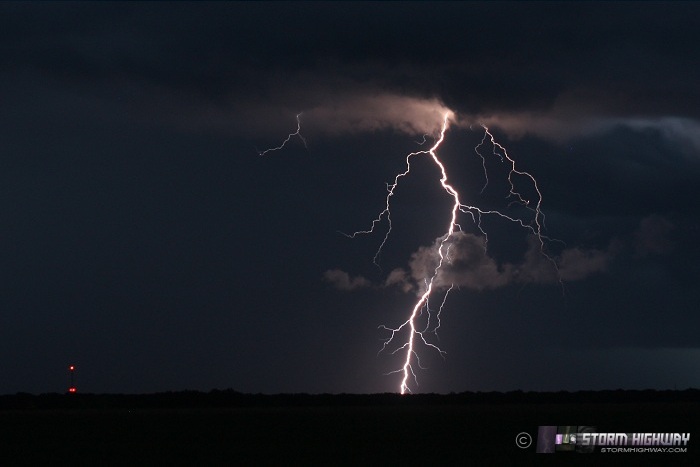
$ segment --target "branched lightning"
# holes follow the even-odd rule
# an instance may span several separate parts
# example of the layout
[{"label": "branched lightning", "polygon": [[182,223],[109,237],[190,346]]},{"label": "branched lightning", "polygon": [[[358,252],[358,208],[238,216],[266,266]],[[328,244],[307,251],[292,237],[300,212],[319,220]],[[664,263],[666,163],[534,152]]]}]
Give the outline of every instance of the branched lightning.
[{"label": "branched lightning", "polygon": [[[438,262],[431,276],[425,279],[425,289],[419,296],[406,320],[395,328],[382,325],[378,328],[389,332],[389,336],[384,342],[379,352],[386,350],[400,332],[407,329],[408,333],[407,341],[391,353],[404,352],[403,365],[398,369],[386,374],[402,373],[402,378],[399,388],[402,395],[410,391],[409,379],[418,384],[414,364],[422,368],[416,348],[416,343],[421,342],[426,346],[435,350],[443,357],[447,354],[436,345],[427,340],[426,333],[431,333],[437,336],[437,331],[440,326],[440,315],[445,305],[447,297],[455,286],[451,284],[444,296],[435,316],[436,326],[431,330],[431,310],[428,304],[430,298],[434,291],[437,277],[444,264],[450,262],[449,253],[449,241],[457,229],[461,231],[461,227],[457,220],[460,212],[469,215],[476,226],[483,235],[485,248],[488,243],[488,235],[481,225],[482,215],[494,215],[518,224],[531,232],[539,239],[541,252],[556,266],[554,260],[546,254],[544,240],[548,238],[543,235],[544,216],[541,210],[542,196],[535,179],[530,173],[516,169],[516,163],[508,154],[505,148],[497,142],[487,127],[483,124],[484,137],[474,150],[482,159],[486,181],[482,193],[488,184],[488,175],[486,171],[486,159],[479,149],[489,141],[493,147],[493,154],[509,164],[508,181],[510,186],[509,197],[533,212],[533,219],[529,223],[522,219],[510,216],[496,210],[486,210],[463,203],[456,188],[449,183],[446,169],[436,152],[444,140],[452,116],[449,112],[444,114],[442,125],[438,138],[430,149],[409,153],[406,157],[406,170],[396,175],[393,182],[387,185],[387,194],[384,208],[372,222],[369,229],[345,235],[352,238],[358,235],[373,233],[378,225],[386,218],[388,226],[383,239],[372,261],[376,264],[392,230],[391,211],[391,200],[401,179],[410,173],[412,157],[422,155],[429,156],[438,168],[441,175],[440,184],[453,201],[450,217],[445,233],[439,238],[437,248]],[[536,194],[536,200],[530,201],[516,189],[514,177],[520,177],[530,181]],[[417,327],[417,320],[424,308],[428,314],[426,326],[421,331]]]},{"label": "branched lightning", "polygon": [[290,141],[293,137],[297,136],[301,140],[305,147],[307,147],[307,143],[305,138],[301,134],[301,120],[300,122],[301,113],[296,115],[297,127],[296,132],[290,133],[287,137],[279,146],[261,151],[258,150],[258,155],[262,156],[270,152],[271,152],[283,149]]},{"label": "branched lightning", "polygon": [[[428,156],[440,171],[440,185],[452,200],[452,207],[445,231],[437,241],[437,264],[429,277],[424,278],[424,289],[419,295],[407,319],[396,328],[380,324],[379,329],[389,332],[378,353],[386,351],[401,332],[407,333],[407,339],[391,352],[392,356],[403,351],[403,365],[387,374],[401,374],[400,393],[411,392],[409,381],[418,384],[415,368],[425,369],[422,365],[416,348],[419,343],[438,352],[443,358],[446,354],[440,347],[427,339],[426,335],[431,334],[438,338],[437,332],[441,325],[440,317],[448,296],[456,285],[449,285],[434,316],[429,303],[430,298],[442,284],[436,283],[443,265],[450,263],[450,241],[456,230],[462,230],[458,220],[460,213],[468,215],[483,236],[485,250],[488,244],[488,236],[481,223],[483,216],[496,216],[517,224],[531,232],[539,241],[541,253],[549,260],[558,271],[556,261],[545,252],[545,240],[551,240],[543,233],[544,215],[541,210],[542,196],[536,180],[529,172],[519,170],[505,148],[497,142],[487,126],[480,125],[485,134],[474,150],[481,158],[486,182],[481,190],[482,194],[489,184],[486,160],[481,148],[490,143],[492,147],[492,154],[508,164],[508,177],[509,191],[507,197],[512,198],[512,202],[521,205],[532,213],[532,219],[527,220],[505,214],[497,210],[486,210],[463,203],[456,188],[449,183],[445,166],[436,153],[443,142],[454,115],[450,110],[444,114],[440,132],[430,149],[411,152],[406,157],[406,169],[395,176],[392,183],[386,185],[387,193],[383,209],[371,223],[368,229],[342,235],[353,238],[359,235],[374,233],[380,224],[386,220],[387,228],[383,238],[373,258],[373,263],[379,267],[379,257],[392,231],[391,202],[399,182],[411,172],[411,159],[418,156]],[[306,141],[301,134],[300,114],[297,114],[297,130],[288,135],[281,145],[259,152],[260,156],[284,148],[289,141],[297,135],[306,147]],[[516,188],[516,180],[523,180],[532,187],[536,199],[530,200]],[[418,318],[422,315],[424,309],[428,315],[424,329],[418,329]],[[428,135],[424,135],[423,140],[415,142],[421,146],[426,143]]]}]

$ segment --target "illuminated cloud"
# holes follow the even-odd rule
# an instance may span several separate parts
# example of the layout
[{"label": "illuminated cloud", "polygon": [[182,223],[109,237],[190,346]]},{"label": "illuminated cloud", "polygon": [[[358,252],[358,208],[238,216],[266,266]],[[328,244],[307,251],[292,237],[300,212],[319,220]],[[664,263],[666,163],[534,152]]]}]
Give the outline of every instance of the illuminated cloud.
[{"label": "illuminated cloud", "polygon": [[626,128],[636,131],[644,131],[649,130],[658,132],[661,137],[677,145],[685,151],[700,151],[700,121],[692,119],[674,116],[640,117],[633,116],[625,117],[562,113],[555,110],[547,113],[535,112],[506,113],[497,115],[463,116],[460,120],[463,126],[476,122],[502,130],[511,138],[517,139],[527,135],[537,136],[556,143],[562,143],[575,138],[599,136],[619,128]]},{"label": "illuminated cloud", "polygon": [[451,114],[450,119],[454,121],[454,113],[436,97],[427,98],[370,89],[358,89],[353,85],[336,89],[321,85],[319,90],[310,90],[307,85],[298,89],[288,90],[277,99],[272,99],[263,104],[244,96],[232,101],[225,98],[219,103],[196,98],[185,99],[162,90],[150,90],[145,100],[156,101],[150,108],[157,107],[167,120],[180,128],[199,133],[206,132],[230,134],[244,134],[259,141],[260,147],[267,147],[277,141],[280,134],[287,134],[295,129],[296,115],[301,114],[301,130],[311,144],[324,136],[333,137],[345,134],[354,134],[390,130],[412,136],[438,135],[445,113]]},{"label": "illuminated cloud", "polygon": [[529,246],[523,263],[517,267],[516,281],[520,283],[553,283],[561,280],[566,282],[582,280],[596,273],[605,272],[613,252],[594,249],[587,249],[576,247],[563,249],[554,260],[557,266],[556,271],[551,261],[541,255],[539,242],[533,238],[528,238]]},{"label": "illuminated cloud", "polygon": [[454,114],[437,99],[428,99],[390,94],[368,95],[342,97],[304,111],[304,119],[313,130],[334,133],[369,132],[387,129],[391,129],[411,135],[437,134],[441,127],[445,113]]},{"label": "illuminated cloud", "polygon": [[383,286],[388,287],[397,286],[404,292],[409,292],[413,287],[409,279],[408,273],[404,270],[400,268],[396,268],[390,272],[385,281]]},{"label": "illuminated cloud", "polygon": [[649,118],[610,119],[606,124],[607,129],[616,126],[625,126],[637,131],[650,130],[654,130],[660,132],[663,137],[678,144],[683,148],[687,150],[696,151],[700,150],[700,121],[681,117],[665,116],[667,117]]},{"label": "illuminated cloud", "polygon": [[[610,251],[576,248],[564,249],[557,257],[553,258],[555,265],[541,253],[539,241],[534,237],[528,238],[529,247],[521,263],[516,264],[508,263],[500,264],[488,254],[484,237],[457,231],[449,241],[448,260],[443,263],[434,282],[435,287],[446,289],[452,285],[480,291],[499,288],[513,283],[528,284],[526,283],[552,284],[560,281],[573,281],[585,279],[593,274],[605,271],[612,255]],[[442,239],[438,238],[433,245],[420,247],[411,257],[409,264],[410,273],[399,269],[392,272],[386,282],[386,286],[397,285],[404,291],[415,290],[422,293],[423,279],[433,273],[439,261],[438,248]]]},{"label": "illuminated cloud", "polygon": [[340,290],[347,291],[355,290],[356,289],[369,287],[371,286],[371,282],[362,276],[351,277],[348,273],[338,269],[326,270],[323,276],[326,281],[330,283],[336,288]]},{"label": "illuminated cloud", "polygon": [[[480,290],[497,288],[505,285],[512,280],[512,266],[508,265],[502,268],[485,251],[485,238],[460,231],[454,233],[446,245],[447,256],[448,260],[443,263],[434,282],[435,287],[446,288],[453,284],[459,287],[467,287],[471,289]],[[438,248],[442,239],[436,239],[434,245],[427,247],[420,247],[411,257],[409,264],[412,278],[419,284],[423,279],[432,275],[439,262]]]}]

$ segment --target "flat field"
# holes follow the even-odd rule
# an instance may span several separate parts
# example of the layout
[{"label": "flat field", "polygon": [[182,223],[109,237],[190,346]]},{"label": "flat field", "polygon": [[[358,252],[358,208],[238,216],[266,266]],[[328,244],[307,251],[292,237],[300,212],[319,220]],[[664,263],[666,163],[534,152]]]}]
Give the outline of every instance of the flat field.
[{"label": "flat field", "polygon": [[[446,396],[302,396],[256,396],[227,405],[220,400],[208,407],[204,398],[193,404],[191,399],[161,403],[139,400],[138,396],[106,403],[106,399],[56,395],[53,403],[36,403],[41,396],[33,396],[35,404],[8,404],[0,410],[0,456],[3,465],[218,465],[222,464],[323,465],[461,465],[486,462],[531,464],[546,455],[535,454],[538,425],[594,425],[598,432],[681,432],[692,433],[687,453],[661,454],[649,453],[603,454],[555,453],[557,458],[596,463],[607,460],[645,462],[654,457],[668,465],[698,465],[700,403],[691,400],[611,401],[566,401],[542,402],[547,396],[504,398],[492,401]],[[523,431],[533,437],[533,444],[524,450],[516,445],[516,436]]]}]

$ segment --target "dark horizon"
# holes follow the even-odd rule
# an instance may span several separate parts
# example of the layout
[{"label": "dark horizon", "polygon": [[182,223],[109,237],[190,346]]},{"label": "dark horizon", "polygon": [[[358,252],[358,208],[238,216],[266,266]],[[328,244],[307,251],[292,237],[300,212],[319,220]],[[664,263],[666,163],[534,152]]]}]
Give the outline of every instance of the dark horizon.
[{"label": "dark horizon", "polygon": [[104,407],[132,403],[137,401],[145,408],[164,404],[175,407],[204,407],[212,403],[217,406],[233,405],[261,405],[272,404],[277,406],[314,405],[333,402],[360,404],[370,402],[382,405],[404,401],[408,403],[480,403],[492,405],[507,403],[525,404],[534,402],[547,404],[572,403],[643,403],[656,404],[664,402],[679,404],[699,401],[700,388],[688,388],[680,390],[664,390],[646,389],[640,390],[552,391],[469,391],[445,393],[411,393],[401,394],[393,392],[361,394],[357,393],[244,393],[231,388],[221,389],[216,388],[208,391],[192,390],[173,390],[140,394],[118,393],[50,393],[34,394],[23,392],[12,394],[0,394],[0,410],[33,408],[44,409],[63,407],[71,408]]},{"label": "dark horizon", "polygon": [[[248,462],[270,464],[327,464],[349,459],[363,463],[462,464],[466,461],[500,465],[518,460],[528,461],[544,452],[561,456],[601,455],[608,447],[554,449],[558,433],[682,433],[684,441],[668,451],[659,439],[643,452],[668,452],[676,463],[694,465],[698,453],[694,443],[693,422],[698,412],[697,391],[667,394],[626,391],[607,394],[558,394],[546,397],[536,394],[459,394],[440,396],[429,394],[401,395],[393,393],[374,395],[292,395],[270,396],[224,393],[168,393],[151,396],[92,396],[86,395],[0,396],[0,411],[5,422],[0,427],[0,434],[5,443],[2,459],[33,465],[51,463],[58,458],[64,461],[107,460],[140,464],[165,463],[182,464],[226,464],[244,459]],[[549,440],[550,450],[541,449],[540,441]],[[553,422],[575,424],[567,426],[542,426]]]}]

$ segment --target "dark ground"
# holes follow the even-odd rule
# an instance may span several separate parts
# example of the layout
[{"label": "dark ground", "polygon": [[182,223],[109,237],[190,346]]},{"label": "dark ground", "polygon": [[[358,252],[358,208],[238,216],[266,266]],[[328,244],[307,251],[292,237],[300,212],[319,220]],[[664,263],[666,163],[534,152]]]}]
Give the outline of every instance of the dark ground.
[{"label": "dark ground", "polygon": [[[695,437],[700,435],[700,390],[678,391],[615,391],[564,393],[469,393],[449,395],[245,395],[233,391],[183,392],[146,395],[20,394],[0,397],[0,465],[202,465],[234,464],[310,465],[465,465],[487,463],[495,465],[526,465],[553,461],[580,464],[661,462],[666,465],[698,465],[700,450]],[[692,433],[687,453],[557,453],[552,456],[535,454],[538,425],[594,425],[598,432],[679,432]],[[514,438],[523,431],[533,435],[533,445],[526,449],[517,448]]]}]

